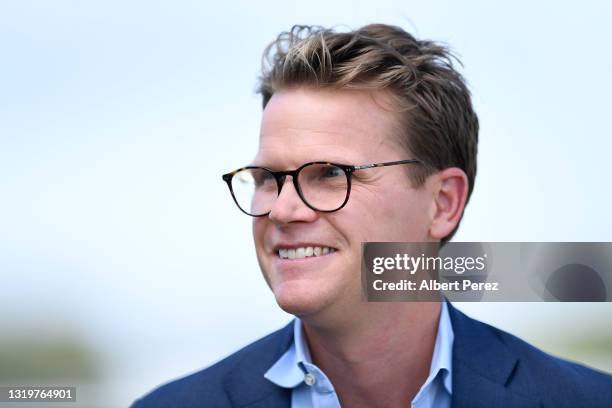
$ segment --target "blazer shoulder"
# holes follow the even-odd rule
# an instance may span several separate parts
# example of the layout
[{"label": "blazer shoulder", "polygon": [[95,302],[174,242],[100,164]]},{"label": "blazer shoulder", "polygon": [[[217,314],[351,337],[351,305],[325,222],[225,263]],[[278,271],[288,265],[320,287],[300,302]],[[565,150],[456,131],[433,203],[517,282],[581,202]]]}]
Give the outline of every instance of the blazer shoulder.
[{"label": "blazer shoulder", "polygon": [[181,378],[173,380],[158,387],[133,403],[132,408],[188,408],[201,406],[204,401],[207,407],[230,407],[231,403],[225,388],[226,378],[236,369],[245,369],[251,371],[253,376],[261,374],[262,378],[265,372],[287,348],[289,344],[292,324],[291,323],[285,327],[270,334],[250,344],[206,368]]},{"label": "blazer shoulder", "polygon": [[544,401],[550,400],[559,406],[565,406],[571,401],[583,406],[604,407],[612,401],[612,375],[580,364],[551,355],[513,335],[484,323],[480,322],[491,330],[519,359],[511,380],[530,390],[534,394],[540,395]]},{"label": "blazer shoulder", "polygon": [[449,311],[455,336],[453,348],[453,398],[464,402],[465,407],[474,405],[474,395],[479,395],[479,399],[488,396],[489,405],[499,404],[500,398],[506,396],[511,401],[521,400],[545,407],[609,407],[612,400],[612,376],[608,374],[551,355],[509,333],[469,317],[449,303]]}]

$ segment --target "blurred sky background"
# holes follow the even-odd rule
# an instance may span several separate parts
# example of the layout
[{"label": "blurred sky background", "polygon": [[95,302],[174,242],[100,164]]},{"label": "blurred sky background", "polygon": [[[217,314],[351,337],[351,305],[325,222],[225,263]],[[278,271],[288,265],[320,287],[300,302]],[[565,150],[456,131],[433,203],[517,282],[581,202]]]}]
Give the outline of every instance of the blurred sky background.
[{"label": "blurred sky background", "polygon": [[[0,9],[0,356],[6,364],[0,371],[0,384],[79,381],[79,406],[122,407],[163,381],[200,369],[289,321],[290,317],[278,309],[260,274],[251,240],[250,219],[236,210],[220,174],[246,164],[255,154],[261,110],[259,97],[254,94],[262,50],[279,32],[299,23],[356,27],[373,22],[396,23],[419,37],[447,42],[461,58],[481,122],[479,168],[475,190],[455,241],[612,241],[610,173],[610,97],[612,93],[611,2],[337,1],[270,2],[2,0]],[[468,314],[510,331],[554,353],[612,371],[612,304],[460,304]]]}]

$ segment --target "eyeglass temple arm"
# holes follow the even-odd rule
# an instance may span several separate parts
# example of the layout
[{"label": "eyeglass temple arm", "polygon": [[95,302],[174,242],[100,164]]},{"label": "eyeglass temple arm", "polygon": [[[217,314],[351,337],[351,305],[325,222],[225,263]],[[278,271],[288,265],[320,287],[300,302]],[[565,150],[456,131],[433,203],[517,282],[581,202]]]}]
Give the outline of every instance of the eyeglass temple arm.
[{"label": "eyeglass temple arm", "polygon": [[415,163],[419,163],[419,160],[414,159],[410,159],[408,160],[393,161],[389,162],[379,163],[370,164],[366,165],[354,166],[354,170],[359,170],[372,168],[377,167],[383,167],[401,164]]}]

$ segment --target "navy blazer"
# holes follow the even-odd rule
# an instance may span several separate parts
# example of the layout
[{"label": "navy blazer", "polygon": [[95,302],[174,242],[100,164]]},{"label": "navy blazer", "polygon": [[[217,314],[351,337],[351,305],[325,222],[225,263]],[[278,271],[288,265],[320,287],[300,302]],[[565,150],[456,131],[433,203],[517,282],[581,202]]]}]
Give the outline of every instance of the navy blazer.
[{"label": "navy blazer", "polygon": [[[612,376],[589,368],[548,355],[514,336],[471,318],[454,308],[449,304],[449,312],[454,333],[452,376],[452,408],[500,408],[505,407],[528,408],[534,407],[603,408],[612,408]],[[208,368],[162,386],[134,403],[131,408],[194,408],[207,407],[290,408],[291,390],[280,387],[264,378],[264,374],[288,348],[293,340],[293,322],[285,327],[255,342]]]}]

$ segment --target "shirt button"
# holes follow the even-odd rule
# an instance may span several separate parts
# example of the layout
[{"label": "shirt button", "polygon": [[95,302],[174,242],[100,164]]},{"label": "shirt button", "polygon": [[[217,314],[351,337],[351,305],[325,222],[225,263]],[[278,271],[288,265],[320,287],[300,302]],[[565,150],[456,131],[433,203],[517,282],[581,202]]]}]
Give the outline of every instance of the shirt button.
[{"label": "shirt button", "polygon": [[312,386],[315,384],[316,380],[315,376],[313,374],[309,373],[306,373],[304,377],[304,381],[308,386]]}]

